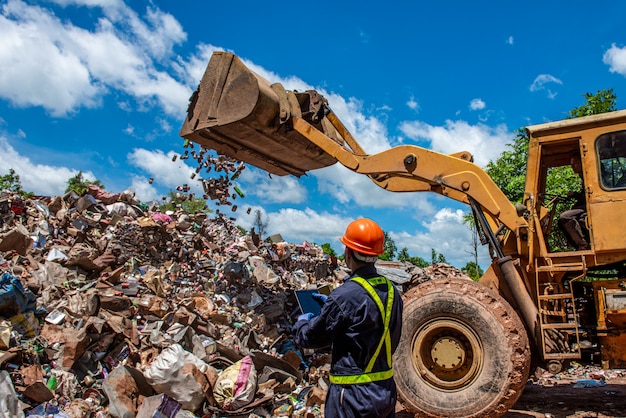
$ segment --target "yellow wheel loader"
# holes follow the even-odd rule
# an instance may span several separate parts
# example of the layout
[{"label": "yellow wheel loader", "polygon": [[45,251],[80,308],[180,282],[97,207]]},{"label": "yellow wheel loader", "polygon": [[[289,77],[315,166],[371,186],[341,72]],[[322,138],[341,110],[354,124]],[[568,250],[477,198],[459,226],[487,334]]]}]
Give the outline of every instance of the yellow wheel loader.
[{"label": "yellow wheel loader", "polygon": [[[325,98],[315,91],[286,91],[280,83],[273,84],[251,71],[233,53],[215,52],[197,89],[191,98],[188,113],[180,131],[181,137],[274,174],[300,176],[309,171],[340,163],[352,171],[368,176],[375,184],[391,192],[432,191],[470,205],[480,237],[489,248],[493,262],[479,282],[454,278],[432,280],[410,289],[404,294],[405,305],[402,341],[394,359],[395,378],[403,405],[420,416],[453,417],[502,416],[519,399],[529,375],[532,360],[556,374],[568,361],[590,357],[608,367],[626,367],[626,233],[621,229],[626,223],[626,110],[526,127],[530,142],[523,204],[512,204],[483,169],[474,164],[469,151],[446,155],[412,145],[401,145],[376,154],[368,154],[331,110]],[[580,158],[587,209],[579,220],[588,244],[585,249],[554,249],[549,238],[557,229],[556,199],[549,199],[546,180],[550,171],[569,165],[573,157]]]}]

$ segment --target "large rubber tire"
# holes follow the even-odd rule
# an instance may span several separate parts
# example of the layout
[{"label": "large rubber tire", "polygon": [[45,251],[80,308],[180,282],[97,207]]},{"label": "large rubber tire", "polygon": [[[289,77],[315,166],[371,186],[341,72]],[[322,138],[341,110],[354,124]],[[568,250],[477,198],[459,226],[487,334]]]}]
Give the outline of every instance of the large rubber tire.
[{"label": "large rubber tire", "polygon": [[400,399],[405,408],[419,416],[436,417],[498,417],[504,414],[515,404],[522,392],[527,381],[530,368],[530,349],[526,331],[517,314],[503,298],[493,291],[468,279],[447,278],[426,282],[408,291],[404,297],[403,327],[401,340],[394,357],[394,371]]}]

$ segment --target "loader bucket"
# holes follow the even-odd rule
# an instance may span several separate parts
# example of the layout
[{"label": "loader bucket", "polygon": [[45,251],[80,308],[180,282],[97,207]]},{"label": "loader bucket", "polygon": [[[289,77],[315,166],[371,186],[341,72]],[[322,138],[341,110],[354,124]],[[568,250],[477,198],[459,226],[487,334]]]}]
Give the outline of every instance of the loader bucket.
[{"label": "loader bucket", "polygon": [[272,84],[246,67],[239,58],[232,54],[223,52],[214,52],[198,88],[191,97],[186,119],[181,127],[180,136],[207,148],[280,176],[291,174],[299,177],[308,171],[333,165],[337,160],[290,127],[291,116],[297,116],[303,118],[337,142],[343,145],[343,140],[325,116],[326,100],[314,90],[300,93],[285,90],[279,83]]}]

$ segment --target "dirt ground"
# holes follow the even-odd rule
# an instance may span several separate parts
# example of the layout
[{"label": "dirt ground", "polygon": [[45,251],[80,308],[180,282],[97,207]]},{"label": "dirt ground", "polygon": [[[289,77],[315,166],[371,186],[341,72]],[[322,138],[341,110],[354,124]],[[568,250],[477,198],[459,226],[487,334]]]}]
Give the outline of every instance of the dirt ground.
[{"label": "dirt ground", "polygon": [[[530,417],[543,418],[585,418],[589,417],[600,418],[626,418],[626,377],[621,372],[619,376],[608,376],[603,380],[591,380],[584,376],[555,379],[541,379],[527,384],[522,395],[516,404],[502,418],[526,418]],[[397,418],[409,418],[414,416],[401,410],[397,413]],[[604,381],[605,385],[600,386]]]},{"label": "dirt ground", "polygon": [[514,406],[504,417],[509,418],[541,417],[570,418],[596,417],[600,418],[617,417],[626,417],[626,377],[607,378],[604,386],[582,387],[576,387],[577,380],[568,380],[557,383],[552,386],[532,383],[528,383],[521,397]]}]

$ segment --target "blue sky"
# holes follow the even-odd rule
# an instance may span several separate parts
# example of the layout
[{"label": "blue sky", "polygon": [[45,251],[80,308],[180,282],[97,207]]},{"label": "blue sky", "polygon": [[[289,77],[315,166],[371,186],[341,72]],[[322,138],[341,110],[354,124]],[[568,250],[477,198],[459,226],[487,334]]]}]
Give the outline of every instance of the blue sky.
[{"label": "blue sky", "polygon": [[[562,119],[569,110],[584,103],[583,93],[614,88],[620,109],[626,94],[626,1],[517,2],[485,1],[405,2],[342,1],[331,4],[303,2],[213,1],[58,0],[42,1],[0,0],[0,176],[15,168],[25,189],[43,195],[63,194],[68,179],[80,171],[105,183],[107,191],[119,192],[131,188],[142,201],[158,200],[179,184],[197,185],[190,177],[196,167],[171,157],[184,151],[178,132],[189,100],[213,51],[232,51],[259,74],[292,90],[316,89],[327,97],[331,106],[368,153],[374,153],[399,144],[414,144],[445,153],[469,150],[481,167],[499,156],[521,126]],[[337,165],[310,173],[306,178],[268,176],[257,169],[247,169],[236,182],[246,195],[233,215],[248,230],[254,222],[245,209],[260,210],[269,222],[269,234],[279,233],[289,242],[329,242],[341,252],[337,239],[351,220],[364,215],[378,221],[400,249],[406,247],[410,254],[430,260],[432,247],[459,268],[471,259],[471,235],[461,218],[468,208],[436,195],[424,193],[393,194],[378,188],[366,179]],[[483,249],[480,262],[485,268],[489,262]]]}]

